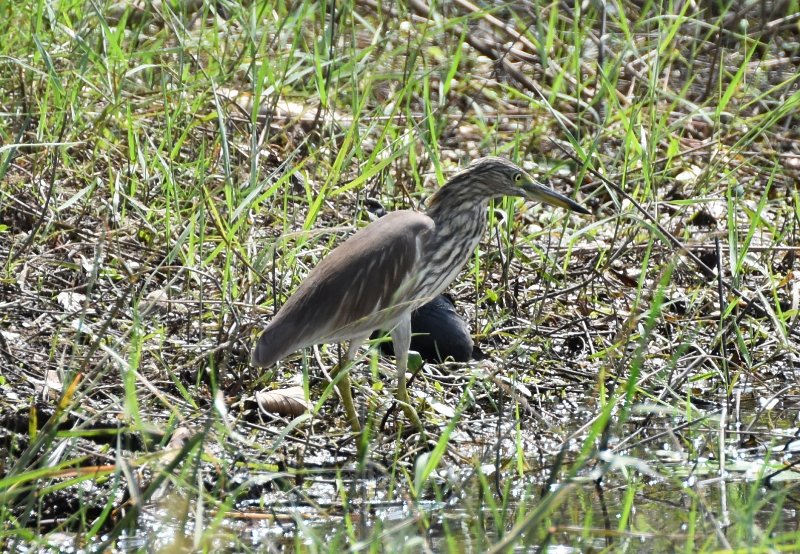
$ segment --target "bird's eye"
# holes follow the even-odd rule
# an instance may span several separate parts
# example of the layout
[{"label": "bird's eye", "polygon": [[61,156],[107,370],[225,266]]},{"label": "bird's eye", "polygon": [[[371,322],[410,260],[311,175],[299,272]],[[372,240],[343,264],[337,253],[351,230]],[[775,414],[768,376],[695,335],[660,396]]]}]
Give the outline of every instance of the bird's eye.
[{"label": "bird's eye", "polygon": [[514,181],[518,183],[519,182],[521,181],[522,177],[521,173],[516,173],[514,176]]}]

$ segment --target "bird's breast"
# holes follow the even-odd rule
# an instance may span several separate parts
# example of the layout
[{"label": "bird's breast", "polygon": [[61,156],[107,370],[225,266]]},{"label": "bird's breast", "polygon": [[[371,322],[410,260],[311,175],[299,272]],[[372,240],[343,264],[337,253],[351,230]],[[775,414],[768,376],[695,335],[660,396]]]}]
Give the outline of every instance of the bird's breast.
[{"label": "bird's breast", "polygon": [[456,277],[474,251],[486,227],[486,213],[482,211],[466,211],[455,214],[445,220],[436,222],[435,230],[425,243],[420,262],[420,271],[418,275],[415,297],[427,300],[441,293]]}]

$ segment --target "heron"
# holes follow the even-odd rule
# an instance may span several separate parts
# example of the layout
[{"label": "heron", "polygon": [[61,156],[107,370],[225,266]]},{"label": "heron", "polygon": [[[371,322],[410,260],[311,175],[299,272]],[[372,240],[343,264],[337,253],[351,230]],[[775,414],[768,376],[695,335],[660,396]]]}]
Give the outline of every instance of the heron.
[{"label": "heron", "polygon": [[451,178],[429,198],[426,211],[404,210],[392,212],[360,229],[324,257],[309,273],[265,328],[252,350],[251,362],[254,367],[269,367],[296,351],[316,344],[349,342],[344,357],[331,372],[342,400],[348,422],[355,433],[362,429],[353,400],[347,369],[361,346],[376,329],[389,330],[395,351],[397,388],[395,396],[407,417],[421,430],[422,424],[409,399],[406,383],[412,312],[444,291],[455,278],[473,253],[487,227],[488,200],[505,196],[520,197],[583,214],[591,213],[585,207],[536,180],[512,161],[498,157],[485,157],[475,161]]}]

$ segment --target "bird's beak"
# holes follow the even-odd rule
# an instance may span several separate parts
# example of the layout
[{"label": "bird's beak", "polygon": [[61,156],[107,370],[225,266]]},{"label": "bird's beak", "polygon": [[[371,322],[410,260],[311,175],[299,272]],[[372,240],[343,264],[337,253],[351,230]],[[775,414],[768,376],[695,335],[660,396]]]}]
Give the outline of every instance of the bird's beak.
[{"label": "bird's beak", "polygon": [[546,186],[541,184],[530,178],[526,182],[521,185],[525,195],[528,199],[567,209],[582,214],[588,214],[592,213],[588,209],[565,196],[557,192]]}]

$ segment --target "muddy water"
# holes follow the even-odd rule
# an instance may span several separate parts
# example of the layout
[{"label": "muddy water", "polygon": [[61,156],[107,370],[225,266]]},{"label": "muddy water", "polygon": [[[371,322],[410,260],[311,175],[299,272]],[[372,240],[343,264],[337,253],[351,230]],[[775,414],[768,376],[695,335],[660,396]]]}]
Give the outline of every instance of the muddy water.
[{"label": "muddy water", "polygon": [[[523,550],[551,552],[654,552],[693,551],[699,548],[728,548],[758,543],[767,537],[799,531],[797,484],[800,474],[790,466],[799,448],[796,405],[789,399],[767,404],[739,405],[736,418],[724,418],[721,407],[692,413],[690,420],[678,414],[665,415],[644,405],[637,408],[617,436],[610,432],[605,438],[607,449],[577,466],[582,443],[577,436],[564,448],[555,448],[554,436],[568,436],[587,421],[582,413],[569,429],[561,427],[521,438],[509,427],[505,441],[488,435],[470,443],[462,433],[454,433],[450,451],[435,472],[421,500],[412,501],[398,480],[366,474],[352,479],[353,472],[318,471],[304,479],[301,490],[290,487],[234,504],[235,510],[217,521],[211,509],[202,514],[205,534],[196,533],[197,508],[173,497],[147,509],[137,532],[118,544],[121,549],[197,548],[195,536],[205,538],[205,547],[213,550],[310,551],[349,548],[397,552],[483,552],[536,510],[548,491],[570,484],[561,501],[519,534]],[[525,455],[517,457],[514,445],[525,444]],[[533,455],[528,450],[534,443],[543,448]]]}]

